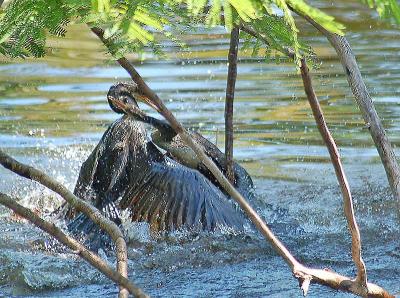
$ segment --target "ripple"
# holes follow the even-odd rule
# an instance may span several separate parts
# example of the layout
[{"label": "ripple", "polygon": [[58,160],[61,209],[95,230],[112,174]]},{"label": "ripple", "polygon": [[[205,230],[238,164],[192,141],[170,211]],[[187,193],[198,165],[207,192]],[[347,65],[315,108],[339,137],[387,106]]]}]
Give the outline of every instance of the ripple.
[{"label": "ripple", "polygon": [[[328,154],[319,134],[304,94],[301,79],[291,62],[265,63],[263,57],[250,57],[243,51],[238,64],[238,78],[234,104],[235,158],[249,170],[257,187],[257,197],[254,207],[294,254],[307,265],[328,267],[345,274],[354,275],[354,268],[350,254],[350,239],[343,213],[342,198]],[[0,145],[20,161],[39,167],[73,191],[81,165],[104,132],[109,122],[118,117],[107,105],[106,93],[113,82],[130,79],[124,69],[114,64],[105,65],[98,42],[80,27],[71,26],[71,36],[57,41],[57,50],[38,63],[31,60],[0,65],[0,106],[4,111],[0,117]],[[250,231],[242,235],[172,235],[156,238],[148,235],[147,230],[130,227],[129,260],[130,278],[153,296],[294,297],[301,295],[295,280],[284,263],[257,233]],[[351,94],[341,64],[324,37],[307,28],[302,34],[314,46],[319,56],[319,68],[312,70],[314,84],[328,123],[338,144],[354,198],[354,204],[363,242],[363,251],[370,279],[394,292],[398,291],[399,262],[400,258],[397,208],[391,196],[383,167]],[[225,29],[221,27],[208,36],[208,29],[204,28],[183,37],[191,47],[190,51],[179,52],[171,43],[164,43],[169,60],[132,60],[142,76],[186,126],[199,128],[202,133],[223,147],[223,138],[228,39]],[[36,251],[29,242],[44,235],[24,221],[19,223],[9,220],[10,213],[0,207],[0,296],[99,297],[116,297],[117,288],[71,254]],[[331,1],[315,1],[325,12],[332,13],[348,27],[347,35],[380,115],[391,139],[400,149],[400,96],[399,31],[377,20],[377,14],[361,5],[342,0],[332,5]],[[4,191],[21,199],[21,203],[46,215],[57,207],[61,200],[51,192],[0,167],[0,181]],[[309,297],[348,297],[323,287],[311,286]],[[28,136],[29,131],[43,130],[45,134]],[[151,108],[145,107],[145,111],[155,115]],[[294,223],[300,227],[299,231],[291,227]],[[114,265],[114,258],[105,256]]]},{"label": "ripple", "polygon": [[38,105],[47,103],[49,101],[48,99],[38,98],[15,98],[11,99],[0,99],[0,105],[9,106],[21,106]]},{"label": "ripple", "polygon": [[22,116],[4,116],[0,115],[0,121],[6,121],[15,120],[19,120],[23,118]]}]

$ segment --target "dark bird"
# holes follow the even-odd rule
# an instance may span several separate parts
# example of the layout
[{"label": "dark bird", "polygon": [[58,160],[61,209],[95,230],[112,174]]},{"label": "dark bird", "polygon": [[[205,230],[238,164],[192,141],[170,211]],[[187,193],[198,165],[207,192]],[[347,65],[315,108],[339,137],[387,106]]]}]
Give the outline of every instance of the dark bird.
[{"label": "dark bird", "polygon": [[[166,151],[166,155],[183,165],[190,168],[196,169],[216,185],[224,193],[226,192],[214,176],[197,156],[193,150],[188,146],[174,130],[167,121],[158,119],[147,115],[139,108],[130,106],[129,110],[131,116],[138,120],[148,124],[154,127],[157,130],[151,134],[152,141],[158,146]],[[222,173],[226,176],[227,168],[227,161],[225,155],[218,147],[196,131],[188,131],[192,138],[200,145],[207,156],[213,160]],[[240,165],[235,161],[233,162],[234,174],[234,186],[247,200],[252,201],[254,196],[254,185],[249,173]]]},{"label": "dark bird", "polygon": [[[200,167],[190,167],[189,163],[184,161],[178,151],[170,150],[171,157],[165,155],[160,150],[148,137],[143,123],[131,117],[125,115],[112,123],[88,158],[82,165],[74,193],[82,199],[89,201],[117,224],[121,224],[120,211],[125,209],[129,210],[131,221],[143,221],[149,223],[151,231],[172,231],[184,228],[191,230],[199,230],[212,231],[229,228],[239,231],[243,230],[245,221],[241,213],[237,210],[231,201]],[[68,225],[69,230],[74,234],[83,234],[90,248],[98,248],[109,241],[108,237],[88,218],[82,214],[75,214],[74,209],[69,209],[67,215],[74,218]],[[107,98],[111,108],[118,113],[124,112],[114,104],[118,102],[138,108],[135,96],[138,87],[133,84],[120,83],[111,87],[108,93]],[[248,184],[252,185],[251,178]]]}]

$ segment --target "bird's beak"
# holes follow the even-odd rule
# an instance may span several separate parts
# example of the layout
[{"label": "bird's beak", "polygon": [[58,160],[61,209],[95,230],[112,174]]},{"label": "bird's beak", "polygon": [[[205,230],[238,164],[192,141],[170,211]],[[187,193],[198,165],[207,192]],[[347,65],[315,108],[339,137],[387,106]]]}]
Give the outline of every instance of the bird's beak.
[{"label": "bird's beak", "polygon": [[123,103],[112,96],[109,96],[108,98],[111,103],[117,108],[121,110],[126,114],[129,114],[129,112],[133,107],[133,105],[129,104],[130,105]]},{"label": "bird's beak", "polygon": [[134,94],[134,98],[137,100],[142,102],[148,105],[154,109],[158,112],[160,113],[160,111],[159,107],[155,104],[146,96],[140,93],[136,92]]},{"label": "bird's beak", "polygon": [[132,104],[130,104],[124,103],[118,100],[113,97],[110,97],[110,100],[114,106],[123,111],[125,115],[133,116],[133,117],[138,119],[139,121],[145,115],[138,107]]},{"label": "bird's beak", "polygon": [[148,105],[160,113],[160,111],[159,107],[155,104],[146,96],[139,92],[139,89],[136,83],[134,85],[132,84],[127,84],[128,91],[130,92],[137,101],[140,101]]}]

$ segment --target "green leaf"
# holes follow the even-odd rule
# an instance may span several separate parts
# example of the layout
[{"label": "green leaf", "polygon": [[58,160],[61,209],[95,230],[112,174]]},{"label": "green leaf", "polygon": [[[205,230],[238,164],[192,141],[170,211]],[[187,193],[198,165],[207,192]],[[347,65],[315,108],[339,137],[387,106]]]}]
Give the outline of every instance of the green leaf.
[{"label": "green leaf", "polygon": [[208,1],[206,0],[188,0],[187,2],[188,6],[188,10],[192,12],[195,15],[197,15],[203,12]]},{"label": "green leaf", "polygon": [[154,40],[154,39],[153,35],[146,30],[144,29],[138,24],[134,22],[131,22],[130,24],[127,32],[128,36],[132,37],[133,40],[138,39],[141,43],[146,44],[149,42]]},{"label": "green leaf", "polygon": [[361,2],[366,4],[371,8],[375,8],[380,16],[380,17],[393,20],[398,24],[400,24],[400,4],[395,0],[360,0]]},{"label": "green leaf", "polygon": [[251,0],[229,0],[229,2],[235,9],[238,14],[243,21],[248,22],[251,20],[256,18],[257,14],[255,9]]},{"label": "green leaf", "polygon": [[231,6],[229,2],[228,1],[224,1],[224,18],[225,26],[229,32],[230,31],[231,31],[233,27],[233,11]]},{"label": "green leaf", "polygon": [[211,26],[214,26],[220,24],[221,7],[221,3],[220,0],[213,0],[212,3],[211,8],[208,15],[206,19],[206,23]]},{"label": "green leaf", "polygon": [[309,6],[305,1],[301,0],[287,0],[287,3],[296,10],[303,14],[308,16],[327,30],[333,33],[340,35],[344,35],[343,31],[345,28],[343,25],[335,21],[333,17],[326,14],[320,10],[316,8]]},{"label": "green leaf", "polygon": [[163,23],[159,20],[161,19],[151,16],[151,14],[145,9],[139,9],[141,8],[137,9],[134,15],[133,19],[137,21],[143,23],[141,24],[147,25],[159,30],[159,31],[163,30]]}]

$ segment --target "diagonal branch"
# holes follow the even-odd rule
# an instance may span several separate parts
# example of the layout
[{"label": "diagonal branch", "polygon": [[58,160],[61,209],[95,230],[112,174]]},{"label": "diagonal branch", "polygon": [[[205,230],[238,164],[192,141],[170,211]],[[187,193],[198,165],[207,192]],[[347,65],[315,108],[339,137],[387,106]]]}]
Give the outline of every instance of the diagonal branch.
[{"label": "diagonal branch", "polygon": [[[323,137],[329,151],[342,192],[344,200],[344,204],[345,214],[352,237],[352,253],[353,259],[357,267],[357,281],[359,284],[361,290],[366,288],[367,281],[366,268],[361,256],[361,242],[359,229],[355,219],[351,195],[347,180],[340,161],[340,157],[333,139],[330,134],[323,117],[322,111],[320,107],[312,86],[311,78],[304,57],[301,61],[301,71],[305,90],[308,98],[321,134]],[[263,41],[268,45],[269,41],[264,36],[247,26],[242,25],[241,29],[247,33]],[[287,49],[286,55],[293,58],[293,52],[289,49]]]},{"label": "diagonal branch", "polygon": [[234,174],[233,163],[233,106],[234,98],[235,86],[237,75],[237,58],[238,54],[239,32],[239,27],[234,27],[231,32],[230,37],[230,45],[228,57],[228,72],[226,93],[225,110],[225,145],[226,167],[226,176],[231,183],[234,183],[235,178]]},{"label": "diagonal branch", "polygon": [[[199,159],[203,162],[226,191],[239,205],[253,223],[275,250],[284,260],[290,267],[294,276],[298,279],[302,286],[303,292],[306,293],[310,282],[313,282],[331,287],[331,288],[348,292],[361,296],[365,295],[365,290],[360,291],[358,284],[349,278],[330,271],[310,268],[306,267],[297,261],[284,245],[272,232],[252,207],[230,183],[210,158],[206,155],[201,147],[194,141],[181,124],[168,109],[154,91],[150,89],[131,63],[124,56],[116,61],[128,72],[132,79],[137,85],[142,95],[148,99],[156,110],[161,113],[175,131],[191,149],[195,152]],[[374,284],[367,283],[368,292],[371,297],[394,297],[382,288]],[[104,31],[99,28],[90,28],[100,39],[107,48],[109,41],[104,38]],[[129,115],[129,109],[126,105],[126,111]]]},{"label": "diagonal branch", "polygon": [[[277,251],[285,260],[291,268],[294,268],[298,263],[285,247],[275,236],[256,212],[242,196],[231,184],[210,158],[206,155],[201,147],[194,141],[186,130],[165,105],[155,92],[149,88],[132,64],[124,57],[117,59],[117,61],[130,75],[133,81],[138,85],[138,89],[141,94],[152,102],[157,111],[161,113],[171,126],[190,148],[196,153],[199,158],[207,167],[232,198],[234,198],[256,226],[271,243]],[[101,28],[92,28],[92,30],[103,42],[107,47],[108,41],[103,38],[104,31]]]},{"label": "diagonal branch", "polygon": [[49,234],[78,254],[78,255],[113,281],[127,289],[131,293],[138,297],[147,297],[138,287],[133,284],[125,277],[124,277],[118,272],[114,270],[101,258],[93,252],[85,248],[83,245],[73,238],[67,235],[59,228],[53,224],[46,221],[41,218],[29,209],[22,206],[16,202],[16,200],[0,192],[0,204],[5,206],[13,211],[20,216],[28,220],[37,227]]},{"label": "diagonal branch", "polygon": [[[78,198],[65,187],[41,171],[32,167],[19,162],[9,156],[0,149],[0,163],[6,168],[23,177],[36,181],[57,193],[70,204],[70,205],[86,215],[96,224],[102,229],[108,233],[115,244],[116,248],[117,266],[117,270],[125,277],[127,277],[127,253],[126,244],[121,231],[115,223],[102,215],[99,210],[90,204]],[[125,290],[120,291],[120,296],[126,296],[127,294]]]},{"label": "diagonal branch", "polygon": [[[272,233],[272,239],[271,239],[264,235],[268,231],[262,231],[263,228],[259,228],[266,238],[290,266],[293,274],[300,282],[302,290],[306,295],[310,282],[316,283],[328,286],[334,289],[353,293],[363,297],[365,294],[365,289],[360,287],[358,282],[351,279],[349,277],[343,276],[331,271],[309,268],[296,261],[286,249]],[[135,118],[142,118],[147,116],[144,112],[134,107],[123,104],[120,102],[115,102],[115,104],[127,114]],[[367,283],[368,293],[370,297],[393,297],[382,288],[374,284]],[[202,154],[198,157],[206,164],[208,157],[205,155],[203,159],[203,154],[196,151],[196,153]],[[275,245],[282,245],[283,255]],[[251,220],[257,225],[254,218],[248,214]],[[220,176],[226,179],[221,172]],[[228,181],[226,185],[231,185]],[[194,150],[194,147],[190,147]]]},{"label": "diagonal branch", "polygon": [[361,256],[361,239],[359,229],[355,218],[351,192],[341,161],[337,147],[325,121],[323,113],[312,85],[312,81],[307,64],[303,57],[301,60],[301,73],[305,91],[316,122],[320,133],[328,149],[332,163],[334,167],[336,174],[342,193],[344,205],[344,211],[352,239],[352,256],[357,268],[357,276],[356,280],[359,284],[361,289],[367,290],[367,277],[365,264]]},{"label": "diagonal branch", "polygon": [[371,97],[361,75],[356,59],[346,38],[330,32],[325,29],[309,17],[293,10],[304,18],[324,35],[325,35],[331,44],[335,49],[340,59],[346,74],[348,82],[351,88],[352,92],[359,107],[365,123],[368,128],[377,149],[386,172],[390,187],[395,198],[400,206],[400,168],[390,142],[372,101]]}]

